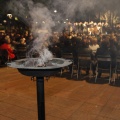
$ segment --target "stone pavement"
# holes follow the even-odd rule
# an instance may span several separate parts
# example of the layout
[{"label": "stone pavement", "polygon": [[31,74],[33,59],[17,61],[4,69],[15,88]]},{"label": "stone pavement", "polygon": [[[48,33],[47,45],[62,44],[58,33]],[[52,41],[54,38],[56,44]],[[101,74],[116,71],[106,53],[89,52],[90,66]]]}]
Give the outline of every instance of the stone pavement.
[{"label": "stone pavement", "polygon": [[[53,77],[50,77],[49,81],[45,80],[45,102],[46,120],[120,120],[120,85],[119,81],[113,86],[108,84],[108,81],[101,79],[96,82],[98,83],[94,83],[94,80],[89,80],[86,78],[82,79],[84,80],[69,79],[70,75],[66,76],[64,75],[61,77],[57,76]],[[27,76],[21,75],[16,69],[5,67],[1,68],[0,69],[0,120],[37,120],[37,112],[36,91],[36,83],[35,81],[31,81],[31,78]]]}]

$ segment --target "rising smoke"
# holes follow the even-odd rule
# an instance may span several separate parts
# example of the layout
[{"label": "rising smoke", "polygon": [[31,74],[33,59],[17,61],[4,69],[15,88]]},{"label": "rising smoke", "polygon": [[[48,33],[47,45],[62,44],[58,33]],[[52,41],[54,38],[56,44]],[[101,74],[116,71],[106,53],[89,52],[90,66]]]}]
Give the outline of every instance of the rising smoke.
[{"label": "rising smoke", "polygon": [[[51,53],[45,45],[46,39],[46,32],[39,32],[39,30],[44,30],[48,32],[49,34],[47,35],[51,35],[52,33],[52,29],[55,25],[55,20],[59,20],[73,17],[75,12],[78,11],[84,13],[84,10],[94,8],[94,7],[97,3],[98,0],[55,0],[45,1],[47,2],[47,6],[50,6],[57,9],[58,11],[57,15],[55,17],[52,10],[52,13],[50,9],[52,9],[53,8],[48,8],[44,5],[40,3],[35,3],[31,0],[12,0],[7,6],[9,10],[13,10],[11,11],[16,15],[17,15],[22,18],[27,25],[28,23],[31,28],[32,32],[36,37],[36,38],[33,43],[33,46],[27,55],[29,56],[26,56],[32,58],[32,54],[37,53],[37,57],[41,59],[41,60],[39,63],[41,64],[47,61],[53,57],[52,53]],[[61,26],[58,28],[56,29],[60,29],[63,28],[62,23]],[[54,20],[53,21],[53,16],[54,18]],[[27,16],[27,20],[26,18]]]},{"label": "rising smoke", "polygon": [[[11,8],[15,15],[19,15],[26,23],[29,23],[31,30],[35,37],[35,40],[33,41],[33,45],[32,45],[30,50],[27,54],[28,59],[29,58],[34,57],[33,55],[37,55],[36,56],[41,59],[38,59],[39,63],[37,64],[43,64],[49,60],[52,59],[53,56],[51,52],[50,52],[45,44],[48,36],[48,32],[50,36],[52,32],[51,29],[54,25],[55,25],[53,20],[52,19],[51,13],[49,11],[43,4],[39,3],[35,4],[32,0],[27,0],[24,1],[22,0],[17,1],[15,0],[12,1],[11,1],[8,7],[9,7],[10,10]],[[46,32],[39,32],[39,30],[42,30]],[[26,15],[28,18],[30,19],[26,19]],[[29,61],[29,59],[27,63],[28,65]]]},{"label": "rising smoke", "polygon": [[52,2],[54,7],[59,8],[61,11],[62,12],[67,16],[69,17],[73,17],[76,11],[78,11],[82,13],[83,11],[83,14],[85,10],[93,9],[94,8],[97,3],[98,5],[98,0],[53,0],[53,2]]}]

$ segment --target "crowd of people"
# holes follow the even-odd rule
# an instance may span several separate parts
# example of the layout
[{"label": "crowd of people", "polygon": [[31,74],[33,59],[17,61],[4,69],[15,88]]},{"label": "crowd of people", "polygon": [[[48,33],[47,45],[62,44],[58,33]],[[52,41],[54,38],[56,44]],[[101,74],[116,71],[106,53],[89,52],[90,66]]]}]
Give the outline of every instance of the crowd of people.
[{"label": "crowd of people", "polygon": [[[28,32],[24,33],[26,34],[21,34],[13,32],[9,33],[5,32],[1,32],[0,37],[0,51],[5,50],[7,51],[8,55],[6,56],[7,58],[5,61],[3,57],[2,63],[4,64],[7,60],[12,60],[19,59],[23,57],[26,57],[27,44],[29,44],[33,39],[33,35],[31,34],[28,35]],[[1,58],[2,60],[2,56],[1,54]]]},{"label": "crowd of people", "polygon": [[[91,61],[93,62],[92,67],[93,75],[95,75],[96,68],[97,62],[97,56],[100,55],[110,56],[111,58],[111,62],[112,68],[115,68],[116,64],[116,59],[120,54],[120,36],[119,32],[112,31],[107,34],[96,34],[92,35],[86,34],[77,34],[73,32],[69,33],[68,31],[66,32],[65,32],[60,36],[58,37],[56,32],[53,36],[53,40],[55,44],[54,43],[51,49],[54,51],[52,51],[57,57],[61,57],[62,55],[62,53],[71,52],[73,53],[74,57],[74,63],[77,64],[78,64],[78,59],[77,59],[80,54],[90,54],[91,56]],[[86,69],[86,74],[89,74],[89,65],[87,71]],[[98,75],[100,78],[101,74],[101,73],[99,73]],[[107,66],[107,63],[105,63],[104,66]],[[108,32],[107,30],[106,32]]]},{"label": "crowd of people", "polygon": [[[81,32],[72,31],[68,31],[68,29],[64,29],[61,33],[59,32],[53,32],[53,34],[48,37],[46,37],[48,43],[47,46],[50,51],[57,57],[62,57],[62,53],[68,52],[72,52],[74,57],[74,63],[77,64],[77,59],[80,53],[91,54],[91,60],[94,60],[94,63],[97,57],[97,55],[110,55],[112,59],[112,67],[115,67],[116,62],[116,58],[120,53],[120,36],[119,32],[114,31],[105,31],[107,32],[102,33],[100,32],[96,34],[90,34],[83,31]],[[7,50],[8,54],[8,59],[11,60],[17,59],[24,58],[26,57],[26,53],[28,49],[28,48],[35,38],[33,34],[30,31],[30,34],[27,30],[24,34],[22,34],[15,32],[7,33],[5,32],[0,34],[0,50],[5,49]],[[93,69],[93,74],[95,74],[96,65],[94,64],[93,63],[92,71]],[[89,67],[88,70],[86,72],[87,75],[89,72]]]}]

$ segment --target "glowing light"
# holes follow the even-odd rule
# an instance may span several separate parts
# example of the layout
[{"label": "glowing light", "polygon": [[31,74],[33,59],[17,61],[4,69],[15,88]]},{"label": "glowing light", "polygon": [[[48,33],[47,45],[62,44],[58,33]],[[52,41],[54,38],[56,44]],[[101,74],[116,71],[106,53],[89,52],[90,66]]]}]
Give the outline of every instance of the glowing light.
[{"label": "glowing light", "polygon": [[57,13],[57,10],[54,10],[54,13]]},{"label": "glowing light", "polygon": [[15,20],[18,21],[18,18],[16,17],[15,16]]},{"label": "glowing light", "polygon": [[12,18],[12,14],[7,14],[7,16],[11,19]]},{"label": "glowing light", "polygon": [[7,23],[7,21],[5,20],[2,21],[5,23]]}]

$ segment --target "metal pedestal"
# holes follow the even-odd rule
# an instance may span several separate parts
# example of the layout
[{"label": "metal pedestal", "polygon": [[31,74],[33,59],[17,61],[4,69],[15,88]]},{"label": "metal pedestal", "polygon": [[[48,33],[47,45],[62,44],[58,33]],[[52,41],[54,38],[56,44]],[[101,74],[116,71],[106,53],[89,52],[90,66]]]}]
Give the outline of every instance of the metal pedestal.
[{"label": "metal pedestal", "polygon": [[37,99],[38,113],[38,120],[45,120],[45,104],[44,91],[44,77],[35,77],[38,79],[36,79],[37,93]]}]

